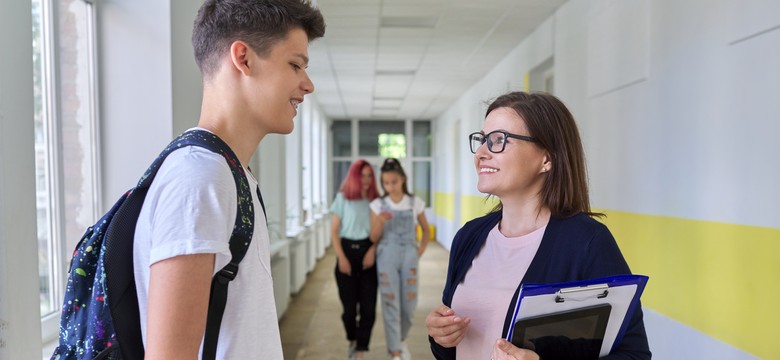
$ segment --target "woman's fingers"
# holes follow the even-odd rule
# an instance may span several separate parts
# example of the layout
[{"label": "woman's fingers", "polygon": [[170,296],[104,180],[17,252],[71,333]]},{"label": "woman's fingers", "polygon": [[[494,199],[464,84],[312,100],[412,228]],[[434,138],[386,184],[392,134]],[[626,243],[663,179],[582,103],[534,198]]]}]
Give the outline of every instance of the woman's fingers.
[{"label": "woman's fingers", "polygon": [[454,311],[446,306],[442,305],[431,312],[426,319],[426,324],[430,336],[439,344],[446,347],[451,347],[455,346],[462,340],[465,335],[467,328],[470,323],[470,319],[454,315]]},{"label": "woman's fingers", "polygon": [[538,354],[530,350],[519,348],[504,339],[498,339],[493,351],[492,358],[494,360],[502,360],[506,359],[513,360],[539,360],[540,358]]}]

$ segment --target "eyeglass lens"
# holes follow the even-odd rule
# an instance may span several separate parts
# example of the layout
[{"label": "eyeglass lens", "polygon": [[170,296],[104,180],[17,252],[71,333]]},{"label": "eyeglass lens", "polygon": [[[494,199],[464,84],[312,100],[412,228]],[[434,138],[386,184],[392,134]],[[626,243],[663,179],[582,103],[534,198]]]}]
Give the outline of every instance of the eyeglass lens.
[{"label": "eyeglass lens", "polygon": [[506,136],[502,133],[498,132],[495,132],[488,134],[487,139],[488,146],[490,151],[495,153],[502,152],[504,149],[506,141]]},{"label": "eyeglass lens", "polygon": [[477,133],[475,133],[470,136],[470,149],[472,153],[476,153],[477,149],[484,143],[484,135]]},{"label": "eyeglass lens", "polygon": [[499,153],[503,151],[505,146],[506,141],[506,137],[503,133],[499,132],[493,132],[486,135],[481,134],[477,133],[472,135],[470,143],[472,153],[476,153],[477,149],[484,143],[487,142],[488,150],[494,153]]}]

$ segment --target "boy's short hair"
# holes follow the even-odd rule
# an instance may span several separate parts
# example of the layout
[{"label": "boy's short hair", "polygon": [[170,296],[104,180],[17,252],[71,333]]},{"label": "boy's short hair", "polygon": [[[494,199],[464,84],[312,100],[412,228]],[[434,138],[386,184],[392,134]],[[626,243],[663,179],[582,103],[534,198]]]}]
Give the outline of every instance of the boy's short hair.
[{"label": "boy's short hair", "polygon": [[310,0],[206,0],[199,10],[194,23],[192,37],[195,59],[204,79],[210,78],[218,69],[221,56],[225,54],[233,42],[239,40],[244,41],[260,56],[268,55],[273,45],[285,38],[292,29],[299,28],[305,31],[309,41],[324,36],[325,24],[321,12],[310,4]]}]

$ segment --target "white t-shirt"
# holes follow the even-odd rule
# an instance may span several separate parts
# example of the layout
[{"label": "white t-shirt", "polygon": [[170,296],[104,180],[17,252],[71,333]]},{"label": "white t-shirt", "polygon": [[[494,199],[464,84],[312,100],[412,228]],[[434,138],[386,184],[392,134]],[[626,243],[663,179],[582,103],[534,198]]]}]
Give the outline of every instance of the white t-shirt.
[{"label": "white t-shirt", "polygon": [[401,211],[414,209],[414,215],[415,223],[417,223],[417,218],[425,209],[425,202],[417,196],[404,195],[400,202],[394,203],[389,196],[382,198],[377,198],[372,201],[369,206],[373,213],[378,215],[382,210],[382,206],[383,202],[387,204],[390,210]]},{"label": "white t-shirt", "polygon": [[[214,274],[230,261],[229,239],[232,232],[237,211],[237,190],[231,171],[224,157],[201,147],[190,146],[173,151],[165,160],[151,185],[140,214],[136,229],[133,252],[135,277],[139,302],[143,340],[146,344],[150,266],[159,261],[186,254],[216,253]],[[237,276],[229,285],[228,297],[219,335],[217,359],[250,359],[262,354],[263,359],[283,359],[271,273],[269,237],[264,214],[255,190],[258,182],[246,171],[253,200],[255,227],[250,247],[240,264]]]},{"label": "white t-shirt", "polygon": [[452,299],[451,307],[458,316],[470,317],[471,322],[465,336],[456,348],[457,359],[489,359],[495,342],[501,337],[506,313],[516,289],[525,275],[541,243],[546,225],[528,234],[518,237],[507,237],[502,234],[497,224],[489,233],[485,245],[474,260],[462,283],[458,284]]}]

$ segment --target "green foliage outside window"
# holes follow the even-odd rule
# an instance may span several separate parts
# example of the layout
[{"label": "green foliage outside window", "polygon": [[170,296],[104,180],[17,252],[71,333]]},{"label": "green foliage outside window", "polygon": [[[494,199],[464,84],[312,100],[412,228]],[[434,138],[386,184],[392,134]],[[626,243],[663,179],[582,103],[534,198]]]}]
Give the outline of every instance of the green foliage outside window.
[{"label": "green foliage outside window", "polygon": [[404,134],[378,134],[379,155],[385,158],[396,158],[400,159],[406,157],[406,139]]}]

